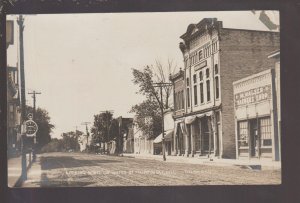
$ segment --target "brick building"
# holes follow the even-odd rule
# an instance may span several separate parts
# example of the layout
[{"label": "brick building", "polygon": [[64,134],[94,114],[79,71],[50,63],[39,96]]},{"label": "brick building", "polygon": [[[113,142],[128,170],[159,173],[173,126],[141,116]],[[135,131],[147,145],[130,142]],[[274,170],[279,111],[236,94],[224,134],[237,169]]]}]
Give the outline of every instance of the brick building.
[{"label": "brick building", "polygon": [[270,68],[275,62],[271,60],[266,60],[266,56],[273,50],[279,49],[279,32],[245,30],[239,29],[223,28],[222,22],[214,18],[205,18],[198,23],[189,25],[186,32],[181,37],[182,41],[179,47],[183,54],[184,64],[184,69],[169,78],[174,84],[174,98],[175,110],[173,118],[175,122],[174,131],[174,147],[171,154],[188,156],[201,155],[209,155],[222,158],[236,158],[234,117],[233,90],[232,82]]}]

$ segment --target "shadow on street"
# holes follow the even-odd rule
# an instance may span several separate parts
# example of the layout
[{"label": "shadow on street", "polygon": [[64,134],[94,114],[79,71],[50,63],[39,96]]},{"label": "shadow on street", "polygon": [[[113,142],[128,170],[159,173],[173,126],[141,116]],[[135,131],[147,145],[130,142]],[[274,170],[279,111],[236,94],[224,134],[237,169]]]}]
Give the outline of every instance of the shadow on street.
[{"label": "shadow on street", "polygon": [[113,160],[106,160],[108,159],[102,160],[97,159],[93,160],[78,160],[72,157],[62,157],[50,156],[48,157],[41,157],[41,169],[43,170],[47,170],[63,168],[72,168],[86,166],[98,166],[102,164],[111,163],[116,163],[121,162],[123,161]]}]

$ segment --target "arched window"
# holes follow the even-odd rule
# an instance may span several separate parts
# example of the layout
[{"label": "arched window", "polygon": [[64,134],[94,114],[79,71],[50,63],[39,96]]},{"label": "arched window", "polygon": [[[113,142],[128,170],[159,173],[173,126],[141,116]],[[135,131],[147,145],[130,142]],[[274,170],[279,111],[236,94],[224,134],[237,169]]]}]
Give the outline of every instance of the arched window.
[{"label": "arched window", "polygon": [[203,79],[203,74],[201,70],[199,74],[200,81],[204,80]]},{"label": "arched window", "polygon": [[215,81],[216,95],[216,99],[220,98],[219,97],[219,77],[217,76],[215,77]]},{"label": "arched window", "polygon": [[217,75],[219,72],[218,68],[218,64],[215,64],[215,74]]},{"label": "arched window", "polygon": [[206,71],[206,78],[210,78],[209,77],[210,72],[209,74],[209,68],[207,68]]}]

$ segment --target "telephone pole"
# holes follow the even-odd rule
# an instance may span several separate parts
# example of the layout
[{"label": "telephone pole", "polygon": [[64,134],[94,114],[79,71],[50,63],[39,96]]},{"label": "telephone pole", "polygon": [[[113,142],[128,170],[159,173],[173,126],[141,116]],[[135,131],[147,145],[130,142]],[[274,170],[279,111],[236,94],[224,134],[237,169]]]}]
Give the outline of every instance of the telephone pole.
[{"label": "telephone pole", "polygon": [[27,94],[32,94],[33,102],[33,119],[36,119],[36,96],[37,94],[41,94],[41,92],[40,92],[32,91],[34,92],[30,92]]},{"label": "telephone pole", "polygon": [[165,149],[165,145],[164,134],[165,134],[164,129],[164,109],[163,96],[162,91],[163,87],[172,86],[172,83],[167,83],[161,82],[159,83],[152,83],[155,85],[152,87],[159,87],[160,89],[161,105],[160,103],[162,118],[162,145],[163,157],[163,161],[166,161]]},{"label": "telephone pole", "polygon": [[88,124],[91,124],[91,122],[82,122],[81,125],[85,125],[86,127],[86,134],[87,138],[86,149],[88,153],[88,141],[89,135],[88,128]]},{"label": "telephone pole", "polygon": [[[27,94],[32,94],[33,102],[33,120],[37,121],[36,120],[36,94],[41,94],[41,92],[40,92],[32,91],[34,92],[30,92]],[[33,146],[32,154],[33,156],[33,163],[36,159],[36,145],[34,141]],[[37,143],[37,134],[35,138],[36,140]]]},{"label": "telephone pole", "polygon": [[[24,19],[22,15],[19,15],[17,22],[19,26],[19,36],[20,56],[20,78],[21,102],[21,125],[22,123],[22,126],[26,119],[26,106],[25,87],[25,80],[24,61],[24,54],[23,39],[24,23]],[[26,134],[25,132],[20,132],[22,133],[21,138],[21,143],[22,159],[21,163],[22,171],[22,181],[27,180],[26,152],[26,148],[25,144]]]}]

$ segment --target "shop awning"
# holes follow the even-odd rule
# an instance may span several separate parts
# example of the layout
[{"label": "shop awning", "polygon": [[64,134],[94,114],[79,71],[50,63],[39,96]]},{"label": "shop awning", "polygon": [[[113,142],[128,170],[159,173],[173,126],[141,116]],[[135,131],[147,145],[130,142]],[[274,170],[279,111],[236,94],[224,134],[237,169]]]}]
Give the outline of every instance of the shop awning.
[{"label": "shop awning", "polygon": [[[171,141],[172,139],[172,135],[174,132],[174,131],[172,128],[171,130],[167,130],[165,133],[165,137],[164,135],[165,141]],[[162,134],[159,135],[155,138],[153,142],[156,143],[161,143],[162,141]]]},{"label": "shop awning", "polygon": [[195,121],[197,117],[195,116],[189,116],[185,118],[185,122],[186,124],[190,124]]}]

